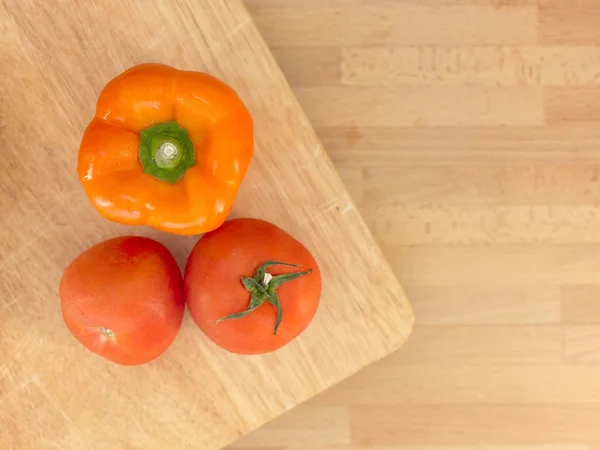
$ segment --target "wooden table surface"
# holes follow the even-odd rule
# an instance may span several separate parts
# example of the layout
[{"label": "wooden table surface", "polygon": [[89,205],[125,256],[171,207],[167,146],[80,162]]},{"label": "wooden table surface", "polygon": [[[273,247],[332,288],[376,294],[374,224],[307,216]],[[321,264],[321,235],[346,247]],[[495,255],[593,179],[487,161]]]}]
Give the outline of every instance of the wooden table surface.
[{"label": "wooden table surface", "polygon": [[414,305],[417,326],[404,349],[238,442],[230,449],[410,450],[600,450],[600,74],[600,0],[246,0],[248,7],[369,225]]}]

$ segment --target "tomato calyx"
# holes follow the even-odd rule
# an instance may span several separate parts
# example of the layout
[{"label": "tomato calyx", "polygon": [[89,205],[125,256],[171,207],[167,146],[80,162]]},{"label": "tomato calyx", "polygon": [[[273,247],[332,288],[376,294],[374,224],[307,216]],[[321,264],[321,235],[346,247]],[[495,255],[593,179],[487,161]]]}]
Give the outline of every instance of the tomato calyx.
[{"label": "tomato calyx", "polygon": [[224,320],[237,319],[241,318],[249,314],[260,306],[266,301],[275,307],[277,311],[277,316],[274,331],[275,336],[283,318],[283,313],[281,305],[276,289],[283,284],[294,279],[310,274],[312,269],[302,272],[287,273],[274,276],[267,272],[267,267],[275,265],[282,265],[292,267],[298,267],[297,265],[278,261],[269,260],[263,263],[257,270],[253,277],[242,277],[241,281],[245,288],[252,295],[247,309],[241,312],[228,315],[217,320],[218,323]]},{"label": "tomato calyx", "polygon": [[108,338],[114,338],[114,331],[110,329],[104,327],[100,327],[100,331],[102,335]]}]

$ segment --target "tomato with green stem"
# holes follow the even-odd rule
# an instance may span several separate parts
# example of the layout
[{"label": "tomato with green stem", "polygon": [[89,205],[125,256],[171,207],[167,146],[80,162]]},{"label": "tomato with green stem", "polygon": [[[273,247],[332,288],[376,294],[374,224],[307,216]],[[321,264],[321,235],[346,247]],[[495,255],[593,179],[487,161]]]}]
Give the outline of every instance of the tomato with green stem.
[{"label": "tomato with green stem", "polygon": [[255,354],[273,351],[285,345],[302,333],[309,325],[317,311],[321,293],[321,274],[316,261],[308,249],[292,236],[272,223],[260,219],[242,218],[228,221],[220,228],[204,235],[197,243],[188,259],[184,275],[184,290],[187,304],[193,319],[198,326],[214,343],[231,352],[242,354]]}]

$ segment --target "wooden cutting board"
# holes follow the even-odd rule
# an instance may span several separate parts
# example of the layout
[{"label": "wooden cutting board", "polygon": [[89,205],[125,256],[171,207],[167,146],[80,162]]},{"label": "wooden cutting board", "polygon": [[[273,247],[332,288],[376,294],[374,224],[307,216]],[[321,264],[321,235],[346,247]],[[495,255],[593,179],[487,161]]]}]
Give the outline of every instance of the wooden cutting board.
[{"label": "wooden cutting board", "polygon": [[[7,0],[0,5],[0,168],[0,449],[218,449],[401,346],[411,331],[413,318],[410,305],[362,220],[311,127],[242,4],[236,0],[121,1],[115,0],[76,2],[69,0],[46,2]],[[159,359],[142,367],[119,367],[92,354],[74,341],[61,320],[57,291],[64,266],[87,247],[109,237],[127,234],[147,235],[169,246],[181,266],[198,237],[177,237],[146,228],[116,225],[98,216],[87,200],[75,174],[77,148],[83,131],[92,116],[99,91],[108,80],[132,64],[149,61],[160,62],[184,69],[208,71],[234,86],[256,119],[256,153],[231,216],[251,216],[273,221],[303,242],[314,254],[323,272],[324,284],[321,306],[313,322],[301,337],[279,351],[264,356],[240,357],[218,349],[199,331],[186,313],[182,330],[171,348]]]}]

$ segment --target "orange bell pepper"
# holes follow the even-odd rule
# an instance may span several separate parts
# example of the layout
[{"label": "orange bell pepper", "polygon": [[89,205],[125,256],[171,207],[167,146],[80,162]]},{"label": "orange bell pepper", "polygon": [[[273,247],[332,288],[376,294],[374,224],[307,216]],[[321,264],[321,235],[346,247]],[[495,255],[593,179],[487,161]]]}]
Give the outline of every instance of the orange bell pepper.
[{"label": "orange bell pepper", "polygon": [[97,102],[95,116],[85,131],[79,148],[77,172],[88,198],[101,215],[116,222],[134,225],[149,225],[159,230],[182,235],[198,234],[216,229],[223,223],[233,204],[253,154],[253,120],[245,105],[233,89],[214,77],[204,73],[183,71],[165,65],[148,63],[132,67],[110,81],[101,92]]}]

